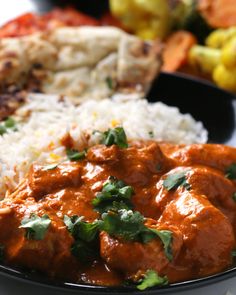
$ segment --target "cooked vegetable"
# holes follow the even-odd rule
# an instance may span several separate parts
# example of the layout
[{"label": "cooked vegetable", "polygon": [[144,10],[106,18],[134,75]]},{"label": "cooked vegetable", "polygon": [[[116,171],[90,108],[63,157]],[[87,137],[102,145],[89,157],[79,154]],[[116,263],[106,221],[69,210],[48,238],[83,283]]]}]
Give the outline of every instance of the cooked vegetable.
[{"label": "cooked vegetable", "polygon": [[96,197],[93,199],[92,203],[95,209],[96,210],[101,213],[106,212],[109,210],[114,209],[132,209],[131,198],[134,193],[134,191],[132,187],[131,186],[127,186],[123,181],[119,180],[112,176],[111,176],[108,181],[104,184],[101,192],[97,193]]},{"label": "cooked vegetable", "polygon": [[172,25],[171,10],[169,5],[166,0],[128,0],[124,1],[116,0],[110,0],[110,7],[112,14],[118,18],[124,25],[126,27],[134,32],[135,34],[144,39],[153,39],[157,37],[164,38],[169,32]]},{"label": "cooked vegetable", "polygon": [[210,25],[215,28],[228,28],[228,27],[236,25],[236,5],[235,0],[198,0],[198,9],[203,16]]},{"label": "cooked vegetable", "polygon": [[191,48],[197,43],[195,37],[190,33],[186,31],[176,31],[178,32],[174,33],[168,37],[165,43],[165,48],[163,54],[163,60],[164,64],[163,65],[162,70],[166,71],[170,71],[170,72],[178,70],[179,68],[187,63],[188,59],[188,53]]},{"label": "cooked vegetable", "polygon": [[216,83],[219,86],[227,90],[234,92],[236,92],[236,68],[234,69],[227,69],[223,64],[219,64],[214,70],[213,75],[213,79]]},{"label": "cooked vegetable", "polygon": [[236,193],[234,193],[232,197],[235,202],[236,202]]},{"label": "cooked vegetable", "polygon": [[123,127],[117,127],[113,129],[109,129],[103,133],[103,138],[101,142],[107,146],[110,146],[114,144],[120,147],[121,148],[127,148],[128,146],[127,138],[124,130]]},{"label": "cooked vegetable", "polygon": [[137,288],[142,291],[148,288],[156,286],[161,286],[168,285],[168,279],[165,275],[165,277],[160,277],[157,272],[156,272],[153,270],[148,270],[145,274],[143,279],[140,282],[138,286],[137,284]]},{"label": "cooked vegetable", "polygon": [[236,69],[236,36],[226,43],[222,49],[221,54],[221,61],[224,66],[229,70],[233,70]]},{"label": "cooked vegetable", "polygon": [[27,217],[22,220],[20,228],[24,228],[26,229],[26,233],[25,235],[27,239],[41,240],[44,239],[45,236],[49,226],[51,223],[51,222],[50,218],[46,214],[41,217],[40,217],[33,213],[34,214],[31,214],[29,218]]},{"label": "cooked vegetable", "polygon": [[189,64],[197,71],[203,73],[211,74],[220,61],[220,56],[221,54],[220,50],[212,48],[204,47],[206,46],[195,45],[190,49],[189,54]]},{"label": "cooked vegetable", "polygon": [[229,41],[234,37],[236,37],[236,27],[232,27],[228,29],[218,29],[212,32],[206,39],[205,44],[209,47],[220,49]]}]

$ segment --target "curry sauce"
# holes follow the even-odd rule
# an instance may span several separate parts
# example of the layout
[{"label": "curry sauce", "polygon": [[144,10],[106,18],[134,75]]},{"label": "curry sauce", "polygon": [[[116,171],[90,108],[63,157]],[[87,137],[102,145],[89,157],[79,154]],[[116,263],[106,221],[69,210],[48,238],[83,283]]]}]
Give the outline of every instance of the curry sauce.
[{"label": "curry sauce", "polygon": [[[161,276],[166,276],[170,283],[199,278],[220,272],[230,267],[233,263],[232,251],[236,248],[235,240],[236,204],[234,197],[236,186],[233,177],[226,173],[227,169],[236,162],[236,149],[220,145],[175,145],[150,141],[135,141],[129,143],[129,148],[120,148],[116,145],[97,145],[88,149],[85,157],[75,161],[67,161],[47,168],[36,164],[32,165],[28,175],[15,191],[1,202],[0,215],[0,244],[4,246],[4,262],[9,265],[16,265],[40,271],[50,276],[74,282],[81,282],[109,286],[122,285],[125,280],[134,280],[139,274],[151,269],[155,271]],[[77,216],[74,221],[83,220],[84,225],[97,223],[108,216],[94,207],[94,200],[104,189],[104,185],[112,178],[125,182],[126,192],[129,192],[132,208],[125,211],[144,217],[142,228],[146,235],[143,240],[125,238],[122,234],[113,234],[108,230],[99,230],[95,242],[89,241],[89,247],[97,253],[85,262],[82,251],[78,257],[71,251],[76,240],[70,229],[72,216]],[[32,237],[32,232],[27,232],[27,226],[23,221],[33,215],[44,220],[45,234],[37,239]],[[163,243],[163,239],[153,236],[171,233],[169,245]],[[124,196],[122,206],[128,204]]]}]

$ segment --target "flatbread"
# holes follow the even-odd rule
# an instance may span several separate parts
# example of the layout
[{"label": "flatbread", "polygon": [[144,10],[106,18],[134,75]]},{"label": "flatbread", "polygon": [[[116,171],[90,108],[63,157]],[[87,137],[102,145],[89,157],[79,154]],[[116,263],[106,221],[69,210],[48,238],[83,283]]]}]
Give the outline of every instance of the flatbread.
[{"label": "flatbread", "polygon": [[117,28],[109,27],[62,27],[49,32],[36,33],[32,35],[18,38],[4,38],[0,40],[0,88],[5,89],[7,85],[14,85],[23,89],[44,93],[65,95],[71,97],[78,97],[83,100],[88,98],[91,99],[100,99],[111,96],[118,93],[134,94],[141,98],[148,90],[153,80],[159,72],[161,64],[161,47],[159,42],[145,42],[134,36],[128,34]]}]

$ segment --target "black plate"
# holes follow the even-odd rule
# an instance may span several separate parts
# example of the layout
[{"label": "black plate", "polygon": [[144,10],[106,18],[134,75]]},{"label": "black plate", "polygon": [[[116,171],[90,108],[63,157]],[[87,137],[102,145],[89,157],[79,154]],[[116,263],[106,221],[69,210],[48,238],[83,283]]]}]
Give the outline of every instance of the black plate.
[{"label": "black plate", "polygon": [[[170,74],[162,73],[154,82],[148,96],[149,101],[161,101],[169,105],[177,106],[185,113],[191,113],[197,120],[201,120],[209,131],[209,138],[211,142],[236,144],[235,127],[235,103],[234,96],[216,87],[211,84],[177,74]],[[59,281],[53,281],[42,275],[35,273],[28,273],[19,269],[8,267],[0,264],[0,274],[12,277],[33,284],[38,284],[57,289],[70,291],[74,291],[81,295],[98,293],[97,294],[101,295],[109,293],[114,295],[119,294],[133,294],[140,293],[134,288],[122,287],[116,288],[96,287],[88,285],[73,284]],[[219,274],[209,277],[186,282],[182,282],[161,288],[154,288],[144,292],[143,294],[177,294],[184,290],[191,290],[204,286],[214,284],[223,280],[236,276],[236,267]]]}]

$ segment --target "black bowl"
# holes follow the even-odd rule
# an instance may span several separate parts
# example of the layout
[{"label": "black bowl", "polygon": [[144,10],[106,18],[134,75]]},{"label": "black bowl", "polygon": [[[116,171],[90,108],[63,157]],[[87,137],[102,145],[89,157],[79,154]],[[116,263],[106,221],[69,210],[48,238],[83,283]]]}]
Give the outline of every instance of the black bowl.
[{"label": "black bowl", "polygon": [[[162,73],[154,82],[147,97],[149,101],[161,101],[169,105],[178,106],[182,112],[189,113],[198,120],[201,120],[209,131],[209,142],[222,143],[236,145],[235,123],[236,115],[235,116],[236,104],[233,95],[220,89],[209,83],[188,77],[183,75]],[[114,295],[123,294],[141,294],[135,287],[103,287],[88,285],[74,284],[61,281],[51,280],[45,276],[37,273],[27,272],[20,269],[8,267],[0,264],[0,275],[10,277],[18,280],[24,282],[22,291],[30,288],[28,284],[33,284],[38,286],[36,290],[41,290],[39,294],[45,293],[49,295],[54,294],[50,289],[56,289],[57,295],[61,291],[63,295],[72,292],[82,295],[89,294],[105,295],[109,293]],[[231,278],[236,277],[236,266],[221,273],[208,277],[190,281],[181,282],[160,288],[156,287],[142,292],[147,295],[156,294],[174,294],[178,295],[183,294],[192,294],[193,290],[212,290],[217,286],[217,290],[227,290],[224,281],[227,280],[233,282]],[[215,289],[213,295],[223,295],[223,293],[217,293]],[[44,292],[40,286],[48,287]],[[234,286],[236,289],[236,280]],[[28,294],[32,294],[30,290]],[[15,294],[14,292],[9,294]]]}]

